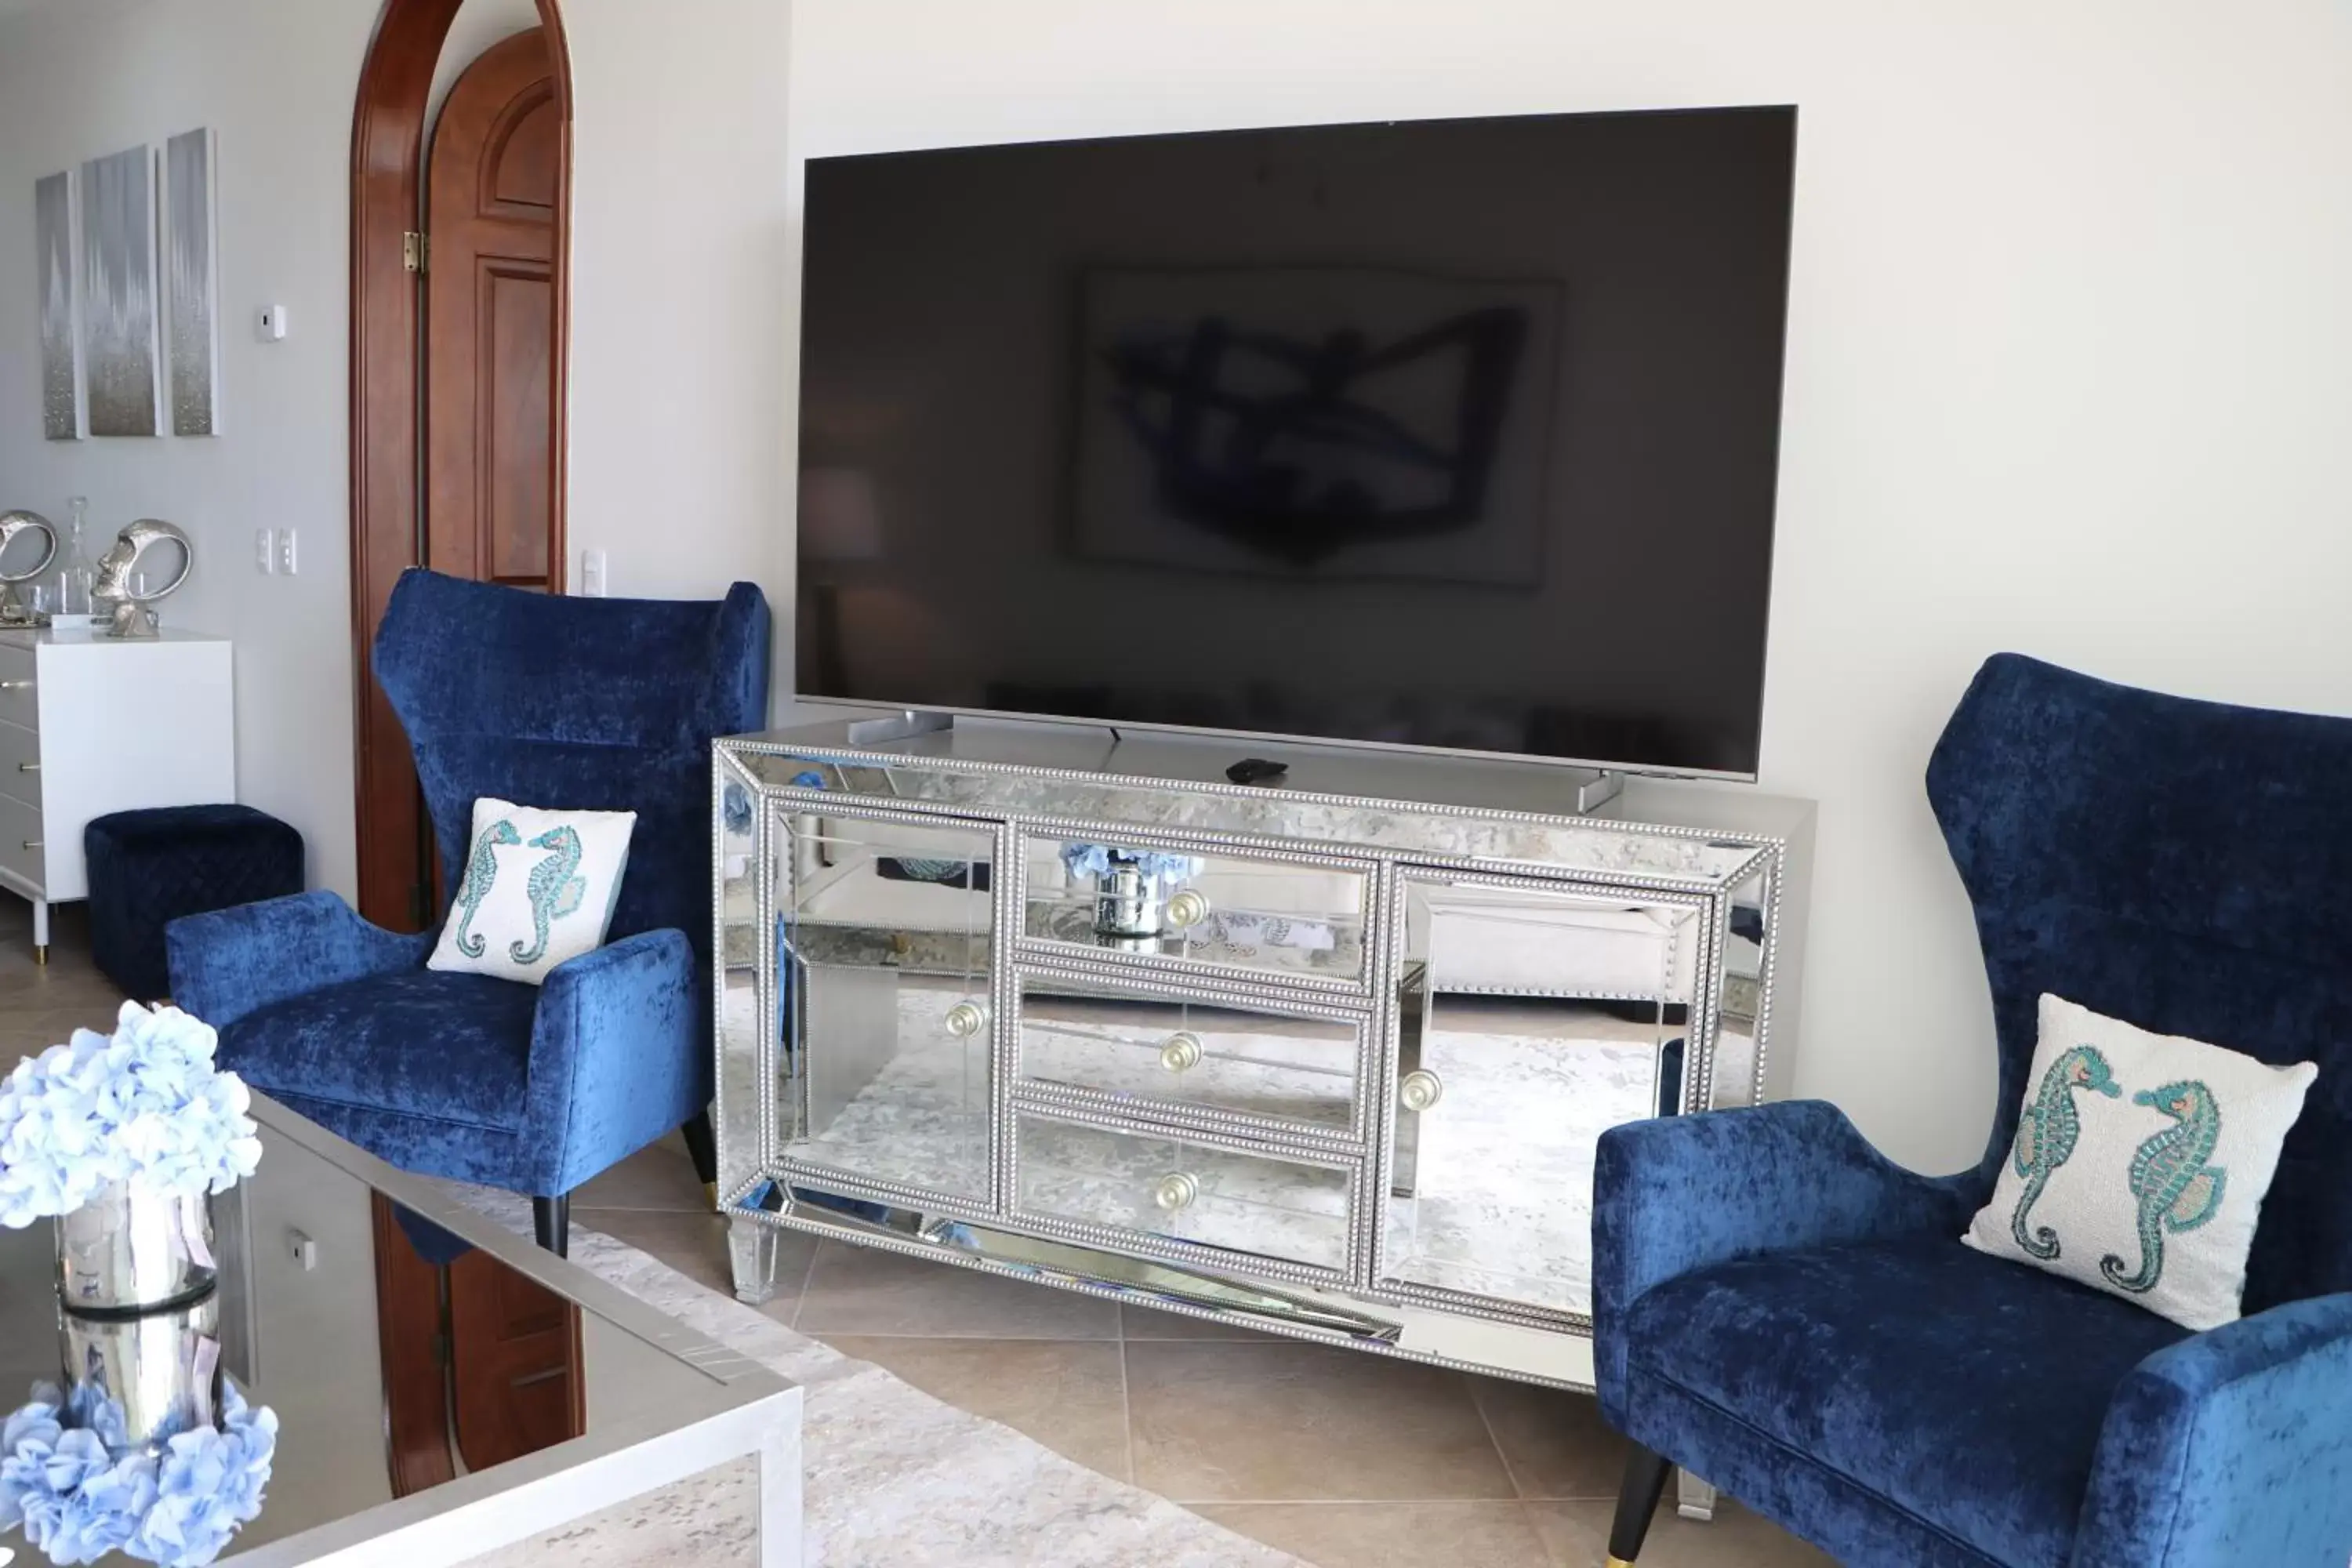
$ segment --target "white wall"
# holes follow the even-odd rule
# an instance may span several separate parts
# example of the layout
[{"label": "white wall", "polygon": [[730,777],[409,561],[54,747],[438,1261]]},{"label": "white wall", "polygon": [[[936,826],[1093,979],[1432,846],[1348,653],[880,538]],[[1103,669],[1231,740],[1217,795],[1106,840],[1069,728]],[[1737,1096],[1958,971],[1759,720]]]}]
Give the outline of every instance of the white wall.
[{"label": "white wall", "polygon": [[2021,648],[2124,679],[2251,703],[2352,712],[2352,622],[2338,603],[2352,565],[2352,12],[2332,0],[2095,0],[1885,5],[1868,0],[1656,0],[1637,6],[1583,0],[1191,0],[1180,5],[1069,0],[800,0],[795,14],[790,117],[797,153],[1280,122],[1768,101],[1801,105],[1790,350],[1762,783],[1823,803],[1799,1089],[1838,1100],[1897,1155],[1945,1169],[1976,1158],[1992,1114],[1990,1008],[1968,911],[1921,794],[1927,749],[1979,659],[1997,648]]},{"label": "white wall", "polygon": [[[312,884],[354,891],[347,435],[349,167],[353,97],[380,0],[60,0],[42,12],[0,19],[0,508],[27,504],[62,521],[66,496],[89,496],[94,533],[146,514],[176,521],[197,541],[197,574],[163,608],[168,621],[236,637],[240,795],[305,833]],[[571,533],[573,551],[606,549],[615,595],[708,595],[745,576],[788,605],[774,571],[790,554],[785,494],[783,84],[787,8],[782,0],[705,0],[657,7],[632,0],[572,0],[565,8],[580,123],[576,141]],[[225,430],[217,440],[42,442],[29,215],[33,181],[80,160],[207,123],[219,132]],[[516,0],[471,0],[456,53],[469,56],[516,24]],[[299,528],[300,574],[262,577],[251,563],[255,529]],[[293,337],[264,346],[250,330],[252,310],[270,301],[289,307]]]},{"label": "white wall", "polygon": [[[357,69],[373,22],[373,6],[347,0],[209,0],[200,5],[91,0],[0,22],[0,507],[27,505],[62,523],[68,495],[89,497],[93,556],[132,518],[160,516],[186,528],[196,546],[195,574],[161,609],[165,621],[236,638],[238,777],[242,799],[292,822],[309,841],[311,880],[348,889],[354,880],[346,426],[349,125]],[[28,197],[35,179],[90,158],[207,124],[218,132],[224,436],[210,439],[42,441]],[[253,533],[263,527],[298,530],[300,570],[293,578],[260,575],[253,563]],[[288,306],[293,335],[281,344],[257,342],[250,317],[265,302]]]}]

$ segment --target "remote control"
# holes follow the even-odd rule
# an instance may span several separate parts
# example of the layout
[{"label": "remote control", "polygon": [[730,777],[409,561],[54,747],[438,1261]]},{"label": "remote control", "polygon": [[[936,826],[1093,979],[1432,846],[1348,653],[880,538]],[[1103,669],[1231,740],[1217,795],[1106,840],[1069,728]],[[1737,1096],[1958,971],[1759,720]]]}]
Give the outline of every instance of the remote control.
[{"label": "remote control", "polygon": [[1287,774],[1287,763],[1259,758],[1248,758],[1234,763],[1226,770],[1227,777],[1234,783],[1246,785],[1276,783]]}]

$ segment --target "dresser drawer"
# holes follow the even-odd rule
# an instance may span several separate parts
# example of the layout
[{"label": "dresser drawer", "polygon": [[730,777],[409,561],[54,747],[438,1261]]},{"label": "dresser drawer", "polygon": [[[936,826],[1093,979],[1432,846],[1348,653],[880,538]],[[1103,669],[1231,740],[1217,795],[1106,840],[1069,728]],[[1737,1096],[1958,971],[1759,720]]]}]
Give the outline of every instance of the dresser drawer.
[{"label": "dresser drawer", "polygon": [[1076,954],[1129,953],[1228,969],[1250,976],[1362,989],[1365,981],[1370,868],[1366,862],[1292,860],[1223,851],[1195,854],[1123,840],[1027,837],[1023,847],[1025,883],[1024,932],[1031,939]]},{"label": "dresser drawer", "polygon": [[0,721],[0,793],[37,809],[42,805],[39,732],[18,724]]},{"label": "dresser drawer", "polygon": [[1365,1020],[1344,1014],[1290,1009],[1026,966],[1019,972],[1018,1082],[1088,1091],[1132,1103],[1151,1103],[1250,1119],[1274,1129],[1339,1137],[1361,1137],[1360,1079]]},{"label": "dresser drawer", "polygon": [[0,721],[34,730],[38,728],[38,713],[37,682],[37,656],[34,650],[0,645]]},{"label": "dresser drawer", "polygon": [[1186,1135],[1103,1129],[1024,1109],[1016,1112],[1015,1203],[1024,1217],[1078,1224],[1121,1234],[1141,1244],[1188,1243],[1338,1276],[1348,1269],[1356,1173],[1355,1163],[1337,1155],[1328,1163],[1268,1152],[1241,1152]]},{"label": "dresser drawer", "polygon": [[37,807],[9,796],[0,795],[0,867],[46,887],[47,878],[42,813]]}]

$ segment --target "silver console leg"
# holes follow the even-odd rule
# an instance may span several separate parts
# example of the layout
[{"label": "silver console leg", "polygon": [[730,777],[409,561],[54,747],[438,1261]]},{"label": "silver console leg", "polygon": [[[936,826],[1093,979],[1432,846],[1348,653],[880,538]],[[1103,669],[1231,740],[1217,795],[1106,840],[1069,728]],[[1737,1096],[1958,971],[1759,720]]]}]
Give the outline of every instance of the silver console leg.
[{"label": "silver console leg", "polygon": [[777,1276],[782,1232],[776,1227],[752,1219],[738,1216],[730,1218],[729,1238],[731,1270],[735,1294],[740,1301],[760,1306],[772,1299],[780,1287]]},{"label": "silver console leg", "polygon": [[1678,1469],[1676,1473],[1677,1514],[1683,1519],[1704,1522],[1713,1521],[1717,1493],[1715,1488],[1685,1469]]}]

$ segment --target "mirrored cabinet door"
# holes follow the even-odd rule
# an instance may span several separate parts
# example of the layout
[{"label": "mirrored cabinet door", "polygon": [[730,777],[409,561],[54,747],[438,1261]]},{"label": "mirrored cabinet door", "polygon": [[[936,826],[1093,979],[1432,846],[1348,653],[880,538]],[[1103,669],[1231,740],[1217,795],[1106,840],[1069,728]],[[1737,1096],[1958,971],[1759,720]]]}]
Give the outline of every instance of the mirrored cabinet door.
[{"label": "mirrored cabinet door", "polygon": [[1223,966],[1286,979],[1360,984],[1365,976],[1364,939],[1370,879],[1364,868],[1223,852],[1193,854],[1116,840],[1033,837],[1024,840],[1027,935],[1080,952],[1127,952]]},{"label": "mirrored cabinet door", "polygon": [[878,1183],[986,1203],[990,1193],[992,883],[997,834],[986,825],[904,821],[784,810],[775,826],[772,862],[783,1053],[779,1123],[781,1157]]},{"label": "mirrored cabinet door", "polygon": [[1607,1127],[1672,1110],[1680,1100],[1680,1070],[1707,935],[1704,900],[1535,882],[1449,880],[1437,874],[1408,873],[1400,883],[1402,947],[1398,973],[1399,1045],[1381,1282],[1485,1297],[1547,1312],[1583,1317],[1591,1309],[1591,1189],[1596,1145]]},{"label": "mirrored cabinet door", "polygon": [[1128,1100],[1151,1100],[1220,1112],[1339,1137],[1357,1135],[1358,1074],[1364,1025],[1360,1019],[1124,984],[1092,976],[1024,969],[1019,977],[1018,1070],[1023,1084],[1058,1086]]}]

